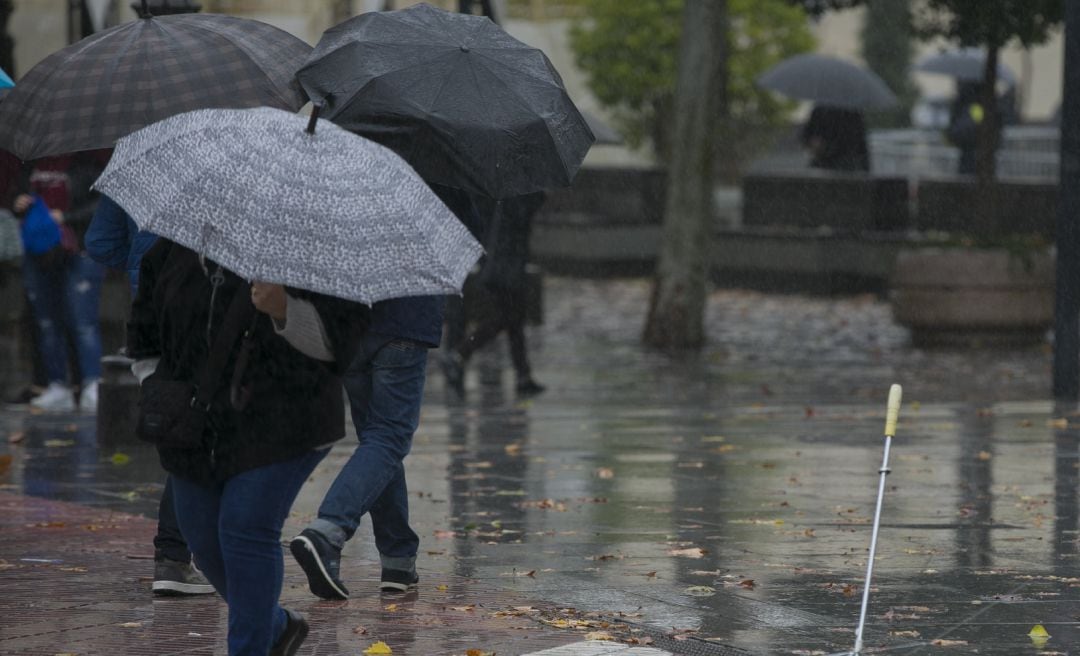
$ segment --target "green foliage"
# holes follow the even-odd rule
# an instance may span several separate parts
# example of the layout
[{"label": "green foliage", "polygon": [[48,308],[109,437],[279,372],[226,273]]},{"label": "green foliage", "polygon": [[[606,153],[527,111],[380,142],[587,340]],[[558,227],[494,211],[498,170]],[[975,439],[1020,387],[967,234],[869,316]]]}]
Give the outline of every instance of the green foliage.
[{"label": "green foliage", "polygon": [[915,23],[921,36],[925,38],[943,37],[965,46],[1001,47],[1016,38],[1025,47],[1042,43],[1048,38],[1050,30],[1064,19],[1064,0],[948,0],[926,0],[915,12]]},{"label": "green foliage", "polygon": [[[585,17],[571,29],[571,44],[578,64],[587,74],[590,88],[613,116],[629,142],[635,145],[650,141],[659,159],[666,160],[671,108],[675,90],[683,0],[584,0]],[[756,87],[754,80],[759,74],[781,60],[814,47],[803,13],[783,0],[728,0],[729,27],[726,110],[730,121],[716,120],[729,155],[738,159],[760,136],[761,132],[782,123],[793,106]]]}]

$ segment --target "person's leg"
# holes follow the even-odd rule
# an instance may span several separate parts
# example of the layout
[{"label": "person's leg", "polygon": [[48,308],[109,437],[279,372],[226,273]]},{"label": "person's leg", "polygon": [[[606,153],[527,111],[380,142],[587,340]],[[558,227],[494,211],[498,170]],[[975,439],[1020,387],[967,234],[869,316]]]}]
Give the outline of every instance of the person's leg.
[{"label": "person's leg", "polygon": [[173,478],[170,474],[167,479],[159,504],[157,531],[153,540],[155,548],[155,566],[152,590],[155,595],[187,595],[210,594],[214,592],[214,588],[192,564],[190,551],[180,529],[176,515],[173,485]]},{"label": "person's leg", "polygon": [[[425,380],[427,347],[408,340],[395,340],[385,345],[370,358],[362,354],[346,374],[345,383],[360,443],[331,486],[320,506],[318,516],[306,529],[322,536],[337,553],[354,534],[363,515],[372,511],[372,521],[376,526],[376,542],[380,552],[393,559],[393,563],[413,569],[419,539],[408,525],[408,501],[402,461],[410,450],[412,437],[418,424]],[[293,552],[304,568],[315,594],[330,598],[344,598],[348,593],[337,579],[336,560],[329,568],[325,558],[315,562],[317,544],[293,545]],[[313,539],[302,534],[294,542]],[[378,502],[378,516],[373,510]]]},{"label": "person's leg", "polygon": [[326,449],[308,452],[296,458],[243,472],[214,487],[206,487],[178,478],[174,480],[175,501],[180,525],[197,562],[229,606],[229,655],[268,654],[272,646],[284,637],[296,620],[278,604],[283,578],[283,562],[280,545],[281,529],[295,498],[306,479],[326,454]]},{"label": "person's leg", "polygon": [[93,412],[97,409],[98,384],[101,374],[101,361],[102,350],[99,317],[99,306],[104,267],[93,261],[85,253],[72,257],[65,268],[66,274],[64,294],[67,322],[75,343],[79,369],[82,377],[82,391],[79,404],[82,411]]},{"label": "person's leg", "polygon": [[[324,449],[310,451],[296,458],[243,472],[226,481],[222,495],[218,532],[229,594],[229,654],[265,654],[279,641],[290,622],[289,614],[278,603],[282,587],[284,566],[280,543],[283,524],[301,487],[329,450]],[[201,563],[198,552],[195,559]]]},{"label": "person's leg", "polygon": [[37,329],[38,341],[38,351],[41,357],[48,383],[47,389],[30,403],[44,410],[69,411],[74,409],[74,398],[70,390],[67,373],[67,347],[61,331],[63,325],[62,284],[62,272],[56,268],[42,266],[34,256],[26,256],[23,261],[23,279],[26,293]]}]

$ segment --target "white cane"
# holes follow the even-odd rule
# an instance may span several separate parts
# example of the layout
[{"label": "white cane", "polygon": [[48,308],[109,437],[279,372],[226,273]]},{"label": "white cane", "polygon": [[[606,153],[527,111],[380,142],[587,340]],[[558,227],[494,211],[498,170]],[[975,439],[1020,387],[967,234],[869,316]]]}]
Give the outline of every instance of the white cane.
[{"label": "white cane", "polygon": [[902,394],[901,385],[893,384],[890,389],[887,404],[884,450],[882,464],[879,472],[880,478],[868,560],[861,605],[859,621],[856,633],[853,654],[859,654],[863,647],[863,634],[871,586],[871,580],[881,516],[886,477],[889,472],[888,465],[891,442],[895,432]]}]

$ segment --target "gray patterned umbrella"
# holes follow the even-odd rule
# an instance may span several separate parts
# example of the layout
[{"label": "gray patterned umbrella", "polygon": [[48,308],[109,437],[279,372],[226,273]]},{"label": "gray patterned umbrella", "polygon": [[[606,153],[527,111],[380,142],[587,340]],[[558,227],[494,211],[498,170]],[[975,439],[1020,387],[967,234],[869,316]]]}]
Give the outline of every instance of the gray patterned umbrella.
[{"label": "gray patterned umbrella", "polygon": [[119,141],[110,162],[95,186],[129,212],[139,227],[198,251],[243,277],[291,286],[365,303],[403,296],[457,293],[483,248],[404,160],[386,148],[324,121],[312,133],[304,130],[306,117],[270,108],[242,110],[199,110],[178,115],[144,128]]},{"label": "gray patterned umbrella", "polygon": [[0,105],[0,147],[26,160],[56,154],[111,147],[117,139],[141,127],[178,113],[199,108],[238,108],[264,106],[298,110],[306,100],[293,75],[312,47],[285,31],[258,21],[221,15],[188,14],[137,19],[93,35],[50,55],[28,71]]}]

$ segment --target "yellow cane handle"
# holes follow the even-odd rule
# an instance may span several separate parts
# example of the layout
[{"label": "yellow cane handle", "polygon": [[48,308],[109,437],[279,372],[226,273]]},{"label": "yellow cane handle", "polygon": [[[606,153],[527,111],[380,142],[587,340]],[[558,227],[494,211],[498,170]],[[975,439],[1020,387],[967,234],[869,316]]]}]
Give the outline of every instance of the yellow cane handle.
[{"label": "yellow cane handle", "polygon": [[887,409],[885,431],[885,435],[889,437],[895,436],[896,427],[902,396],[902,387],[898,384],[893,384],[890,388],[887,404]]}]

